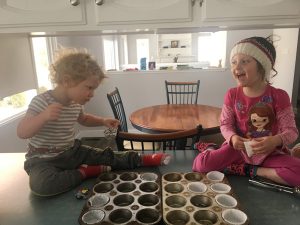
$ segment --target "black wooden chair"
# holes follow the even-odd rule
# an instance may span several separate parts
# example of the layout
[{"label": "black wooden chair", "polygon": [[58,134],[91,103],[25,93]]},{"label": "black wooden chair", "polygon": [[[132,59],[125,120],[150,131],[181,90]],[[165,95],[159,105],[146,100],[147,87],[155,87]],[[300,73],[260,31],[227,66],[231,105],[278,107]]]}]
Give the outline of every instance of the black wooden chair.
[{"label": "black wooden chair", "polygon": [[200,84],[200,80],[199,80],[195,82],[174,82],[165,80],[166,93],[167,97],[167,103],[170,104],[197,104],[198,100],[198,96]]},{"label": "black wooden chair", "polygon": [[123,104],[118,88],[115,88],[115,90],[107,94],[107,97],[114,115],[114,117],[120,121],[119,130],[121,131],[128,132],[128,128],[127,123],[126,116]]},{"label": "black wooden chair", "polygon": [[[171,150],[178,149],[183,150],[187,149],[186,146],[181,146],[183,140],[181,139],[192,138],[192,144],[187,148],[191,149],[194,143],[199,140],[203,129],[201,125],[196,126],[198,127],[188,130],[168,133],[154,134],[131,133],[122,131],[118,131],[116,136],[116,140],[117,146],[119,151],[130,150],[138,150],[140,151],[149,150],[149,143],[151,143],[151,150],[155,151],[158,150]],[[125,149],[124,146],[124,142],[130,143],[130,146]],[[160,149],[156,149],[156,145],[160,144]],[[147,150],[145,147],[147,142]]]},{"label": "black wooden chair", "polygon": [[[123,104],[118,88],[115,88],[115,90],[107,94],[107,97],[113,112],[115,118],[119,120],[120,122],[119,129],[117,130],[128,133],[128,128],[127,124],[126,115]],[[134,144],[137,149],[140,145],[140,143],[130,143],[126,141],[123,144],[123,148],[125,149],[129,149],[131,148],[131,144]],[[144,146],[145,144],[145,150],[153,150],[152,145],[152,143],[146,143],[145,141]],[[160,144],[157,144],[154,146],[156,150],[160,148]]]}]

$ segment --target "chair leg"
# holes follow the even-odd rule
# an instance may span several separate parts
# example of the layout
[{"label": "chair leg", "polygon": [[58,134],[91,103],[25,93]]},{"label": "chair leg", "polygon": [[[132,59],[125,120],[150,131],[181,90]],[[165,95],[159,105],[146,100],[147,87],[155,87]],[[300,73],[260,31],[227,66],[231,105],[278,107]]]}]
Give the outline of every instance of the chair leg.
[{"label": "chair leg", "polygon": [[181,140],[176,141],[175,145],[175,149],[178,150],[185,150],[187,143],[187,139],[185,138],[183,139],[179,139]]}]

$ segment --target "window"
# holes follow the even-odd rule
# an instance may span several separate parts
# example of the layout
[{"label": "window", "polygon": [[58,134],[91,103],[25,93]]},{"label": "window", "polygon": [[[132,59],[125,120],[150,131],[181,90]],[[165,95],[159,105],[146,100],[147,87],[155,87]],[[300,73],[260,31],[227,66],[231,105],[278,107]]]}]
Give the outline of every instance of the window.
[{"label": "window", "polygon": [[217,32],[213,33],[209,32],[205,32],[199,33],[198,40],[198,61],[200,62],[207,63],[207,66],[220,67],[224,67],[222,66],[225,61],[226,54],[226,50],[227,32],[225,31],[220,31],[222,32]]},{"label": "window", "polygon": [[149,39],[138,39],[136,40],[137,58],[137,62],[141,63],[140,62],[141,58],[146,58],[146,61],[149,61]]},{"label": "window", "polygon": [[0,124],[5,122],[10,119],[13,118],[21,113],[27,109],[28,105],[33,97],[35,96],[37,92],[33,89],[34,90],[30,90],[23,92],[7,97],[3,98],[4,99],[0,101]]},{"label": "window", "polygon": [[173,67],[173,69],[177,69],[177,64],[188,64],[186,68],[197,68],[220,67],[224,67],[226,54],[227,32],[225,31],[221,31],[219,32],[204,32],[186,33],[164,34],[134,34],[107,36],[103,36],[103,44],[105,68],[108,70],[112,69],[115,70],[132,70],[141,69],[141,58],[146,58],[146,64],[147,66],[149,61],[156,63],[156,69]]},{"label": "window", "polygon": [[32,99],[38,92],[40,93],[51,88],[52,87],[51,83],[49,79],[49,75],[48,66],[49,66],[47,44],[47,39],[44,37],[35,37],[31,39],[32,43],[32,48],[33,48],[35,64],[37,77],[37,81],[39,89],[38,90],[34,89],[27,90],[22,92],[11,95],[12,96],[4,97],[0,102],[0,124],[4,123],[26,111],[29,104]]},{"label": "window", "polygon": [[34,55],[35,64],[37,77],[38,85],[39,89],[38,92],[41,93],[52,88],[52,86],[51,82],[49,78],[49,64],[47,38],[43,37],[33,37],[32,40],[32,44]]},{"label": "window", "polygon": [[119,68],[118,55],[118,44],[117,39],[116,41],[114,37],[105,37],[103,40],[104,57],[105,65],[105,69],[109,71],[110,70],[116,70]]}]

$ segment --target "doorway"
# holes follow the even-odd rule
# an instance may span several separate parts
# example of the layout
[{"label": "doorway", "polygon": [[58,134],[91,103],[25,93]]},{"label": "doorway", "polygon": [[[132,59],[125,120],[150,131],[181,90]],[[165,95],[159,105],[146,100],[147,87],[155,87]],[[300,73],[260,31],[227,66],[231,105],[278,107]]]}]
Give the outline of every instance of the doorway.
[{"label": "doorway", "polygon": [[292,106],[293,106],[296,117],[296,122],[300,124],[300,29],[298,35],[298,40],[296,57],[295,70],[293,87],[292,102]]}]

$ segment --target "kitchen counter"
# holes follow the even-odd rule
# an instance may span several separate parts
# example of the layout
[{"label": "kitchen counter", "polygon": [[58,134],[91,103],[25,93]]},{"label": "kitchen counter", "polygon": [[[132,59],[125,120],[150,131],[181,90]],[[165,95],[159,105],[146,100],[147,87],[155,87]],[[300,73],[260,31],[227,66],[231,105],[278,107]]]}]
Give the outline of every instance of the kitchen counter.
[{"label": "kitchen counter", "polygon": [[[39,197],[32,194],[29,188],[27,173],[23,169],[24,153],[2,153],[0,156],[0,167],[1,171],[0,176],[0,225],[52,225],[56,224],[71,225],[78,224],[78,217],[86,201],[76,199],[74,195],[79,188],[84,187],[92,187],[96,179],[91,179],[84,182],[77,188],[66,193],[54,197],[46,198]],[[294,225],[299,222],[300,208],[300,198],[296,198],[291,195],[249,185],[247,177],[227,176],[228,179],[240,203],[243,210],[250,218],[250,224],[257,225]],[[186,151],[178,150],[176,151],[166,151],[174,157],[169,165],[155,168],[140,168],[135,171],[153,171],[162,174],[170,172],[187,172],[191,171],[192,162],[198,151]]]}]

